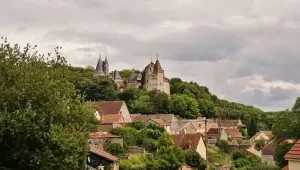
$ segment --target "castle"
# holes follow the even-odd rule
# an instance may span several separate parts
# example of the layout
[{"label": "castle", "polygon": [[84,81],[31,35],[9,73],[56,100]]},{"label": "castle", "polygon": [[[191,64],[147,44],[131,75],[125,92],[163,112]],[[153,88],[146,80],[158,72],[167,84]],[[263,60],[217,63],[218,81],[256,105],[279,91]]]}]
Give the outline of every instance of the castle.
[{"label": "castle", "polygon": [[170,94],[170,87],[169,80],[165,77],[164,72],[158,59],[158,56],[155,63],[151,62],[147,65],[143,71],[143,73],[137,72],[134,69],[129,79],[124,81],[120,75],[120,73],[116,70],[111,73],[109,73],[109,66],[108,61],[106,56],[105,61],[102,61],[101,56],[100,54],[100,56],[94,73],[94,77],[104,76],[108,76],[114,80],[117,85],[118,89],[121,91],[123,91],[125,87],[128,87],[143,88],[149,91],[156,89],[160,91],[162,91],[168,94]]}]

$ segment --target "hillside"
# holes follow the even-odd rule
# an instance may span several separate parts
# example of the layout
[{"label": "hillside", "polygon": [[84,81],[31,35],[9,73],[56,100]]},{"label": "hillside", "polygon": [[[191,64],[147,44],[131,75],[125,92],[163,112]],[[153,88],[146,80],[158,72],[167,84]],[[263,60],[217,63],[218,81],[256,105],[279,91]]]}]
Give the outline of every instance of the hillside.
[{"label": "hillside", "polygon": [[[220,99],[217,96],[210,92],[208,87],[202,86],[194,82],[187,82],[183,81],[179,78],[171,78],[170,81],[171,97],[169,98],[166,94],[159,91],[152,91],[148,92],[142,89],[127,88],[122,92],[118,91],[113,81],[107,77],[93,78],[93,69],[90,67],[86,68],[74,67],[70,67],[71,73],[70,77],[74,83],[77,90],[83,96],[82,100],[89,101],[114,100],[124,100],[126,103],[131,113],[154,114],[158,113],[167,114],[169,113],[177,115],[183,118],[187,118],[194,119],[199,116],[204,116],[208,118],[218,117],[222,119],[240,119],[248,126],[250,136],[259,130],[270,130],[274,118],[274,114],[268,114],[259,109],[252,106],[247,106],[242,104]],[[123,76],[124,80],[130,76],[130,70],[124,70],[119,72]]]}]

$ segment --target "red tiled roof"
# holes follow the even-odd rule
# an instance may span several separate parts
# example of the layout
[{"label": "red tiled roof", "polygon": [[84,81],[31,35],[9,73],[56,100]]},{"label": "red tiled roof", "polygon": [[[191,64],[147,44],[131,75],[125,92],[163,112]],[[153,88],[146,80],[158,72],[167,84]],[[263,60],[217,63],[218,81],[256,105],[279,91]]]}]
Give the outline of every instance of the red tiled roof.
[{"label": "red tiled roof", "polygon": [[240,131],[239,133],[239,129],[226,129],[226,133],[229,135],[234,138],[243,138],[242,134],[241,133]]},{"label": "red tiled roof", "polygon": [[182,148],[186,147],[187,144],[191,144],[191,148],[190,149],[194,151],[196,151],[197,148],[201,137],[202,135],[199,133],[189,133],[187,134],[179,134],[173,135],[171,136],[174,142],[174,144],[178,147]]},{"label": "red tiled roof", "polygon": [[290,150],[285,156],[286,159],[300,159],[300,140],[298,140]]},{"label": "red tiled roof", "polygon": [[207,133],[208,134],[219,134],[218,131],[219,133],[218,128],[210,128]]},{"label": "red tiled roof", "polygon": [[109,133],[95,132],[90,132],[89,134],[89,138],[92,139],[108,138],[123,138],[120,136],[116,136]]},{"label": "red tiled roof", "polygon": [[288,165],[287,165],[280,170],[289,170]]},{"label": "red tiled roof", "polygon": [[101,157],[111,161],[114,162],[120,161],[119,160],[119,158],[118,158],[113,155],[110,155],[112,154],[106,152],[102,150],[97,148],[97,147],[91,145],[90,148],[90,152],[95,154]]},{"label": "red tiled roof", "polygon": [[100,114],[101,115],[115,114],[119,114],[120,111],[122,106],[124,103],[124,101],[104,101],[100,102],[91,102],[94,104],[98,105],[100,107],[98,111]]}]

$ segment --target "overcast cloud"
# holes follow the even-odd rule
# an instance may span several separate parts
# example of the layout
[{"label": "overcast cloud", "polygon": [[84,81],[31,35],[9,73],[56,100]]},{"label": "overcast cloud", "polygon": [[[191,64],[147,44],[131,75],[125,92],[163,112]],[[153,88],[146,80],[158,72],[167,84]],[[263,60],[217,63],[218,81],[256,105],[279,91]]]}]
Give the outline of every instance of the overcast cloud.
[{"label": "overcast cloud", "polygon": [[2,0],[0,4],[0,35],[8,37],[10,42],[24,44],[28,42],[38,45],[40,51],[44,53],[53,51],[54,46],[63,46],[62,52],[71,64],[77,66],[95,66],[100,52],[108,57],[112,69],[141,69],[150,62],[151,57],[156,58],[157,51],[167,77],[179,77],[188,81],[195,81],[202,85],[208,86],[211,92],[222,98],[233,101],[255,106],[265,110],[279,110],[290,108],[300,92],[300,50],[299,46],[300,36],[300,0],[294,0],[157,0],[144,1],[138,0],[22,0]]}]

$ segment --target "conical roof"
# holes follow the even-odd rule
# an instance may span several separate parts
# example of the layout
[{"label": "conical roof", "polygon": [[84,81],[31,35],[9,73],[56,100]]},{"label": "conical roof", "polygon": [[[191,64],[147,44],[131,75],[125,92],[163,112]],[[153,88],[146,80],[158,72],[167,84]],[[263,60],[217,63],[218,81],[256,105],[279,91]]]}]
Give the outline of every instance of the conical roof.
[{"label": "conical roof", "polygon": [[100,56],[96,67],[96,70],[94,71],[99,72],[103,72],[103,63],[101,58],[101,54]]},{"label": "conical roof", "polygon": [[157,59],[154,65],[154,73],[159,73],[163,72],[163,70],[158,59]]},{"label": "conical roof", "polygon": [[114,79],[122,79],[122,78],[117,70],[115,70],[114,72],[113,70],[113,75],[112,75]]}]

